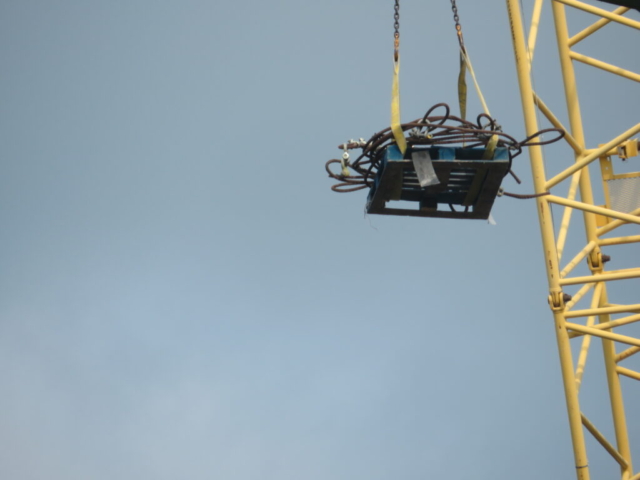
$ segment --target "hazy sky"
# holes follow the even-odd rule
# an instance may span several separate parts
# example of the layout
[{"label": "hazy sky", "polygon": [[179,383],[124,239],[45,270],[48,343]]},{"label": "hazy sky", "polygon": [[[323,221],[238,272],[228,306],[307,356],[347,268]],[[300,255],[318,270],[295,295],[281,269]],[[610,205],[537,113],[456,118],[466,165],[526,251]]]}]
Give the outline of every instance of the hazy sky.
[{"label": "hazy sky", "polygon": [[[11,480],[215,479],[324,480],[575,478],[534,202],[501,198],[492,211],[496,222],[363,216],[366,193],[332,194],[323,163],[341,153],[335,147],[349,138],[368,137],[389,123],[393,13],[392,1],[172,1],[0,0],[0,383],[0,478]],[[456,106],[457,44],[449,1],[406,1],[401,6],[402,119],[411,121],[442,100]],[[468,48],[489,106],[507,134],[525,138],[505,3],[458,0],[459,12]],[[631,83],[595,74],[579,80],[587,133],[593,147],[637,122],[640,98]],[[565,122],[553,33],[546,8],[534,70],[536,87]],[[619,25],[579,50],[638,71],[637,39]],[[608,413],[600,413],[602,371],[585,378],[583,402],[608,435]],[[529,158],[522,154],[514,168],[525,184],[504,181],[508,191],[531,193]],[[545,159],[551,172],[572,160],[569,150],[559,146]],[[611,269],[631,267],[639,252],[628,249],[613,258]],[[629,406],[630,436],[640,446],[640,413]],[[611,478],[618,469],[611,460],[592,472],[593,478]],[[626,287],[611,300],[631,303],[637,288]],[[480,113],[479,103],[470,90],[469,116]],[[638,382],[624,381],[625,388],[640,395]],[[582,238],[570,238],[568,250],[577,248]]]}]

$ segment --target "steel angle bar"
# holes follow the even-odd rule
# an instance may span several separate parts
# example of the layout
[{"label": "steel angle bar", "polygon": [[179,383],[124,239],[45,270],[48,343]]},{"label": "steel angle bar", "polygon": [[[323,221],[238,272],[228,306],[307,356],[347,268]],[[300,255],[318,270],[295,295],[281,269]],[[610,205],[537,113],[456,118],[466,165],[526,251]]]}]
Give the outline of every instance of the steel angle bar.
[{"label": "steel angle bar", "polygon": [[[584,39],[602,28],[614,20],[607,18],[601,18],[591,25],[569,39],[568,43],[570,47],[578,43]],[[621,15],[627,12],[631,8],[627,7],[619,7],[610,13],[617,15]]]},{"label": "steel angle bar", "polygon": [[573,323],[567,321],[566,328],[568,329],[606,339],[635,346],[640,346],[640,339],[638,338],[628,336],[601,330],[595,328]]}]

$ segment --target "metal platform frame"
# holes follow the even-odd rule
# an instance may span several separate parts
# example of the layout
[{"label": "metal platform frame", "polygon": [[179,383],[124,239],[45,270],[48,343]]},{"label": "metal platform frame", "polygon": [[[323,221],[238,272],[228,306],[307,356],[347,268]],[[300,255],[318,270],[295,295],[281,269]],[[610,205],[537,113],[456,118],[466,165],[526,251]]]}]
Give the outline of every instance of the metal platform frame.
[{"label": "metal platform frame", "polygon": [[[393,144],[386,147],[382,157],[382,161],[367,200],[367,213],[374,214],[465,219],[487,219],[503,179],[509,169],[509,151],[505,148],[496,148],[492,159],[483,159],[486,150],[481,148],[425,147],[410,148],[404,158],[397,146]],[[431,162],[440,183],[425,187],[420,186],[411,154],[426,151],[430,153]],[[413,203],[414,208],[395,208],[386,204],[400,200]]]}]

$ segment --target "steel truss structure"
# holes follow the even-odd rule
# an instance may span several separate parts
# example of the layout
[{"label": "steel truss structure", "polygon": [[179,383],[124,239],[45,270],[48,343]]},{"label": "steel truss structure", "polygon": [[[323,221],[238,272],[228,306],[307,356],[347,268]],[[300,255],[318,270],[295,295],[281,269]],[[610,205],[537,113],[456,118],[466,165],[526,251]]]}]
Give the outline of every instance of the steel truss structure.
[{"label": "steel truss structure", "polygon": [[[537,116],[539,112],[553,125],[566,131],[565,139],[574,154],[574,161],[550,179],[546,175],[541,146],[532,146],[529,151],[536,194],[547,194],[536,198],[549,290],[549,302],[554,319],[575,461],[577,479],[584,480],[591,478],[585,438],[591,434],[620,467],[620,480],[640,480],[640,473],[632,467],[632,450],[638,452],[640,445],[630,446],[623,394],[624,381],[640,380],[640,372],[624,367],[622,362],[640,351],[640,338],[629,332],[629,325],[640,321],[640,304],[611,304],[607,292],[613,282],[632,282],[640,277],[640,266],[612,271],[606,269],[607,256],[602,253],[603,246],[609,249],[622,244],[635,244],[640,248],[640,234],[622,236],[619,231],[640,226],[640,172],[613,175],[611,157],[627,158],[637,155],[638,141],[631,138],[640,132],[640,123],[632,126],[602,146],[589,146],[585,139],[576,84],[575,62],[580,62],[639,83],[640,74],[632,72],[576,52],[573,47],[613,21],[640,31],[640,23],[624,15],[630,8],[620,7],[610,11],[576,0],[536,0],[530,25],[526,33],[519,0],[506,0],[509,15],[527,135],[539,131]],[[569,121],[569,125],[565,127],[532,88],[531,65],[543,4],[549,4],[552,9]],[[614,439],[607,439],[581,410],[580,389],[590,345],[595,340],[601,340],[613,423]],[[568,231],[584,226],[585,244],[568,262],[562,257]],[[566,18],[576,9],[593,14],[596,21],[587,28],[570,36]],[[593,177],[595,182],[600,175],[605,205],[599,207],[594,201]],[[555,227],[551,214],[552,203],[564,209],[561,223]],[[574,270],[583,260],[587,260],[590,275],[576,276]],[[582,342],[578,359],[573,359],[571,342]],[[583,222],[575,221],[570,225],[573,210],[580,211]],[[601,162],[597,176],[588,167]],[[638,408],[640,401],[626,402],[627,408]],[[556,192],[567,186],[565,195]],[[640,265],[640,252],[635,258]]]}]

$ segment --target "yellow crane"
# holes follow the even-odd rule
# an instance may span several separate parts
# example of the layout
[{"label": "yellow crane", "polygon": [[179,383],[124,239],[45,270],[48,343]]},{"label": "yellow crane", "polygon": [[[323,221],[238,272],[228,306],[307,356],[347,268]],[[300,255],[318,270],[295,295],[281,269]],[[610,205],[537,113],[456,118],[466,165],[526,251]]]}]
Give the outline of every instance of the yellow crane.
[{"label": "yellow crane", "polygon": [[[586,137],[579,101],[577,63],[632,82],[640,82],[640,74],[578,52],[586,39],[597,41],[597,33],[616,23],[635,30],[636,40],[629,52],[637,57],[640,23],[627,14],[632,8],[640,11],[640,0],[534,0],[529,25],[525,23],[520,0],[506,0],[527,137],[522,143],[505,134],[490,116],[475,124],[450,114],[448,105],[436,105],[421,119],[401,125],[397,108],[398,32],[398,4],[396,0],[395,65],[391,126],[369,139],[343,143],[343,159],[327,162],[328,175],[342,182],[332,188],[337,191],[352,191],[369,187],[368,213],[466,219],[488,218],[495,196],[503,194],[499,181],[510,172],[511,158],[528,146],[535,193],[529,196],[536,202],[549,290],[548,303],[554,321],[577,477],[581,480],[591,479],[588,449],[600,446],[619,467],[621,480],[640,480],[640,470],[632,465],[632,455],[640,453],[640,445],[631,445],[625,408],[639,408],[640,399],[625,401],[626,382],[640,381],[640,372],[632,368],[629,359],[640,352],[640,304],[619,303],[615,287],[632,282],[640,299],[637,283],[640,278],[640,173],[638,162],[640,122],[626,127],[607,142],[595,145]],[[566,113],[554,112],[534,89],[531,70],[544,8],[550,8],[562,75],[560,90],[565,98]],[[606,389],[602,393],[610,407],[612,425],[595,425],[581,402],[580,391],[588,357],[590,369],[599,361],[607,376]],[[569,152],[545,164],[540,132],[558,131]],[[607,262],[622,245],[635,247],[637,264],[618,270],[607,270]],[[570,33],[568,16],[589,13],[593,21],[586,27]],[[462,55],[461,78],[471,63],[465,64],[465,49],[454,0],[452,2]],[[415,202],[417,209],[410,210],[390,207],[396,199]],[[592,345],[599,341],[602,346],[602,356],[589,355]],[[584,239],[574,252],[567,242],[567,237]],[[353,162],[348,151],[360,147],[364,153]],[[551,212],[554,205],[563,212],[556,225]],[[625,161],[628,172],[615,174],[614,168]],[[461,111],[467,89],[461,81]],[[341,173],[331,172],[331,163],[341,164]],[[543,117],[552,128],[540,130]],[[433,111],[438,107],[446,110],[437,116]],[[585,262],[589,269],[579,274]],[[565,126],[559,118],[569,118]],[[457,141],[462,147],[449,147]]]},{"label": "yellow crane", "polygon": [[[640,445],[630,446],[625,410],[624,381],[640,381],[640,373],[624,366],[624,361],[640,351],[640,338],[630,325],[640,320],[640,304],[618,304],[611,291],[618,282],[632,282],[640,277],[640,265],[612,272],[606,268],[607,261],[616,247],[625,244],[640,245],[637,226],[640,222],[640,172],[614,174],[615,157],[625,160],[638,155],[638,141],[632,138],[640,132],[640,123],[633,124],[603,145],[592,145],[585,136],[579,101],[575,63],[579,62],[631,81],[640,82],[639,74],[579,53],[580,43],[614,21],[640,31],[640,23],[624,15],[632,6],[640,7],[640,2],[627,1],[611,2],[621,4],[613,11],[578,0],[536,0],[527,38],[519,0],[507,0],[508,10],[527,134],[539,131],[537,112],[541,113],[552,125],[565,131],[564,139],[574,153],[563,161],[553,161],[554,174],[546,173],[541,146],[530,146],[529,153],[536,194],[550,193],[536,198],[549,290],[549,304],[554,320],[577,476],[581,480],[590,479],[586,435],[591,435],[620,467],[620,480],[640,480],[640,472],[632,466],[632,452],[640,450]],[[543,4],[550,4],[561,67],[564,93],[569,124],[562,125],[555,114],[534,91],[531,80],[531,60],[535,47]],[[581,407],[580,388],[591,344],[596,340],[602,341],[602,360],[607,378],[607,388],[615,438],[607,438],[601,433],[602,426],[594,425]],[[588,12],[594,16],[594,22],[580,31],[569,32],[567,16],[577,11]],[[584,236],[584,247],[572,255],[565,254],[565,242],[572,229]],[[565,208],[559,225],[556,229],[551,216],[551,204]],[[584,261],[589,265],[589,275],[574,275],[574,268]],[[599,205],[595,198],[596,187],[601,187],[605,205]],[[571,342],[582,342],[577,359],[572,353]],[[640,401],[626,402],[627,408],[638,408]],[[631,225],[635,226],[635,233],[624,230]],[[599,163],[599,169],[588,168]]]}]

